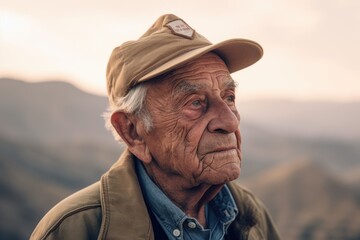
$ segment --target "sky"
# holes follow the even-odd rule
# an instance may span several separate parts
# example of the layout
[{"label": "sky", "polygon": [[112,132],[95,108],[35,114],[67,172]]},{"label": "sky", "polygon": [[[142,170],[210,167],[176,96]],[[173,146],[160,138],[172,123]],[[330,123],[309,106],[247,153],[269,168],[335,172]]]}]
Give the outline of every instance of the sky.
[{"label": "sky", "polygon": [[233,78],[239,82],[238,93],[240,99],[275,98],[288,98],[296,100],[323,100],[352,102],[360,100],[359,64],[360,46],[360,1],[356,0],[304,0],[300,1],[288,0],[223,0],[219,1],[199,0],[195,1],[179,0],[126,1],[120,0],[61,0],[56,1],[42,0],[0,0],[0,77],[10,77],[32,82],[51,80],[62,80],[67,81],[86,91],[102,95],[106,94],[105,73],[107,62],[113,49],[126,41],[138,39],[162,14],[172,13],[184,19],[191,27],[214,43],[233,38],[244,38],[254,40],[264,47],[264,56],[259,62],[252,66],[233,74]]}]

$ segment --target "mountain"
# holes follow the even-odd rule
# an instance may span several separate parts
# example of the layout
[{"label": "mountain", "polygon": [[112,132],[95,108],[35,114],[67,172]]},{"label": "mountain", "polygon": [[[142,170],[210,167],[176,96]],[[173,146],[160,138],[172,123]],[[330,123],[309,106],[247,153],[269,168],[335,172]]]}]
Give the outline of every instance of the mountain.
[{"label": "mountain", "polygon": [[101,116],[103,112],[107,109],[107,99],[102,96],[97,96],[86,93],[65,82],[57,81],[30,83],[12,79],[3,79],[0,79],[0,109],[1,113],[0,124],[0,135],[13,139],[20,139],[24,141],[52,142],[55,143],[71,141],[104,141],[110,144],[114,143],[111,133],[104,130],[104,121]]},{"label": "mountain", "polygon": [[348,186],[331,174],[321,165],[306,160],[295,164],[282,165],[269,170],[265,171],[260,175],[240,182],[252,190],[259,198],[263,200],[274,218],[284,239],[325,239],[360,239],[360,199]]},{"label": "mountain", "polygon": [[360,141],[358,140],[348,141],[350,140],[319,138],[305,138],[294,135],[290,136],[270,132],[252,123],[246,122],[242,124],[242,146],[244,158],[243,165],[244,170],[243,177],[247,177],[256,174],[261,171],[279,164],[291,163],[295,163],[304,159],[311,159],[326,166],[335,173],[343,178],[347,178],[351,182],[350,178],[355,179],[357,174],[349,174],[360,168]]},{"label": "mountain", "polygon": [[294,136],[313,139],[316,138],[344,140],[360,140],[360,128],[357,126],[360,121],[360,102],[336,102],[314,101],[298,101],[274,99],[257,99],[259,100],[238,101],[238,107],[243,121],[250,122],[254,125],[259,126],[264,130],[277,134],[288,136]]},{"label": "mountain", "polygon": [[[287,239],[323,239],[319,231],[323,229],[332,234],[339,234],[338,228],[356,234],[341,238],[334,237],[329,239],[351,239],[358,233],[353,229],[355,224],[360,225],[357,220],[351,223],[346,216],[359,213],[359,205],[355,204],[359,200],[360,141],[357,134],[358,128],[347,116],[352,116],[356,120],[359,103],[321,103],[321,109],[318,102],[309,102],[303,103],[288,101],[259,101],[240,102],[242,140],[244,156],[240,181],[261,197],[274,215],[274,219],[286,236],[295,236]],[[107,107],[107,97],[88,94],[67,83],[59,81],[32,83],[2,78],[0,82],[0,214],[5,221],[0,221],[0,239],[26,239],[39,220],[54,204],[68,195],[98,180],[120,154],[124,146],[115,142],[112,136],[104,127],[104,121],[101,116]],[[326,123],[329,113],[327,109],[331,109],[331,114],[339,123],[339,127]],[[329,213],[335,213],[337,217],[329,217]],[[350,135],[347,129],[353,129]],[[315,165],[305,164],[309,161]],[[312,119],[319,116],[320,120]],[[319,204],[320,197],[324,197]]]}]

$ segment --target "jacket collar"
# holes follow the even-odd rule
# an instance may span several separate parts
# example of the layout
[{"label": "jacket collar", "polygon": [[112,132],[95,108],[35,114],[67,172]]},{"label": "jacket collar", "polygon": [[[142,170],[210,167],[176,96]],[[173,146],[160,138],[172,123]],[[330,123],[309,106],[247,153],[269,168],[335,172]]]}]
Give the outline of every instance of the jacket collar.
[{"label": "jacket collar", "polygon": [[144,201],[139,183],[136,174],[134,164],[134,160],[131,153],[126,149],[123,153],[118,161],[113,165],[109,171],[102,176],[100,189],[102,206],[102,225],[100,230],[99,239],[154,239],[151,221]]}]

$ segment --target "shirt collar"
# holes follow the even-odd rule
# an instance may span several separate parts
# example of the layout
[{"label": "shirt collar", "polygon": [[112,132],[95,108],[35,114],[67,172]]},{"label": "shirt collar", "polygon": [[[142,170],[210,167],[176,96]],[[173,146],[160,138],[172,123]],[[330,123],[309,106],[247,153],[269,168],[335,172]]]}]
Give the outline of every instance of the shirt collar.
[{"label": "shirt collar", "polygon": [[[150,178],[146,172],[140,160],[136,160],[135,163],[137,173],[144,197],[147,204],[161,225],[165,228],[165,232],[172,232],[174,228],[179,229],[183,236],[183,224],[187,219],[191,219],[198,224],[197,220],[188,216],[168,198]],[[217,218],[222,224],[221,230],[222,228],[225,232],[232,221],[233,221],[238,213],[238,210],[235,202],[228,187],[225,185],[212,201],[209,202],[209,205],[215,214],[210,220],[208,215],[207,220],[210,228],[215,225],[217,225]]]},{"label": "shirt collar", "polygon": [[141,185],[145,200],[148,205],[158,219],[159,220],[166,223],[170,225],[176,225],[177,228],[182,222],[182,221],[187,215],[169,199],[160,189],[150,178],[146,172],[143,166],[138,159],[136,162],[136,167],[139,179],[140,185]]}]

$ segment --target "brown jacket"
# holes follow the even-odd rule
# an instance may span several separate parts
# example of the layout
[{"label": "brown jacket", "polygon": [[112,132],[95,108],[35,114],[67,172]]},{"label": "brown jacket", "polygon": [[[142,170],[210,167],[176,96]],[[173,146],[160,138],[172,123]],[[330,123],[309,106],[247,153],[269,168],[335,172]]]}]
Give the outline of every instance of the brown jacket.
[{"label": "brown jacket", "polygon": [[[154,234],[153,226],[157,226],[151,220],[144,201],[135,170],[133,157],[131,153],[126,150],[115,164],[111,168],[108,172],[103,175],[100,181],[70,196],[59,203],[45,215],[33,232],[30,239],[74,239],[78,240],[87,239],[119,239],[129,240],[136,239],[140,240],[147,239],[151,240],[160,239],[156,230]],[[229,183],[228,186],[237,204],[239,211],[238,215],[234,222],[230,225],[226,239],[247,239],[251,240],[260,239],[280,239],[270,217],[261,203],[250,193],[234,183]]]}]

